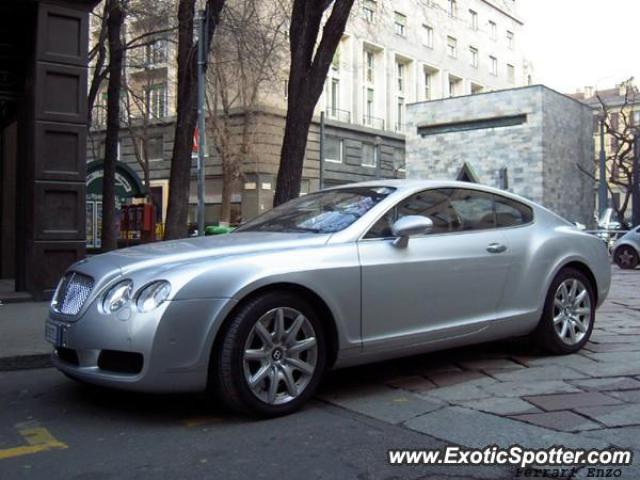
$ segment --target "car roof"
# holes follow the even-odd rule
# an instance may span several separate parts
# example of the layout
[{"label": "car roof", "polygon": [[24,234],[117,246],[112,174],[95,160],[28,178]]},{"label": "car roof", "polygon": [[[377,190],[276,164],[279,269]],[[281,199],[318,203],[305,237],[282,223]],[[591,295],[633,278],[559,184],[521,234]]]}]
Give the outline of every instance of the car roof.
[{"label": "car roof", "polygon": [[328,190],[357,187],[392,187],[398,190],[404,191],[405,193],[416,192],[427,189],[440,188],[461,188],[479,190],[504,196],[514,199],[532,206],[540,207],[538,205],[525,198],[507,191],[476,183],[459,181],[443,180],[405,179],[382,179],[377,180],[347,184],[329,188]]}]

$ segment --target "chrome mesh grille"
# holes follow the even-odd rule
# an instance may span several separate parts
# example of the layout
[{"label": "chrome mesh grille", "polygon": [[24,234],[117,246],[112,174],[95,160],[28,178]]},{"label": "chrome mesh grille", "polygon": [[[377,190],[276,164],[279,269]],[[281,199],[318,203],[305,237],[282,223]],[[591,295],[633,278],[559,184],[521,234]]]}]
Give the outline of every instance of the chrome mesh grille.
[{"label": "chrome mesh grille", "polygon": [[68,272],[63,278],[55,294],[52,304],[53,310],[59,313],[69,315],[76,315],[80,310],[89,296],[93,287],[94,282],[91,277],[75,272]]}]

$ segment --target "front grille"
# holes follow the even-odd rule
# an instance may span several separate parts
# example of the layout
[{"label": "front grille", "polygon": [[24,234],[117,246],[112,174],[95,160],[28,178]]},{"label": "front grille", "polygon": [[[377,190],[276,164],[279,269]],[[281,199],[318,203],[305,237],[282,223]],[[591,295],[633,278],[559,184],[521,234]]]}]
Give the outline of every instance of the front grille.
[{"label": "front grille", "polygon": [[89,296],[94,284],[93,278],[76,272],[68,272],[63,278],[55,294],[52,304],[52,309],[58,313],[69,315],[76,315],[80,310]]}]

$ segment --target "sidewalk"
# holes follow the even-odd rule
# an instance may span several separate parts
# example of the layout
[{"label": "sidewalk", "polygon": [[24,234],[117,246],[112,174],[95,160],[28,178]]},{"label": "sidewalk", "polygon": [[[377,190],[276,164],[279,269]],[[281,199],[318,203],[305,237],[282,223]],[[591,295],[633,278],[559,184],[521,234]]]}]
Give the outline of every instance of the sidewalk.
[{"label": "sidewalk", "polygon": [[44,324],[50,302],[26,302],[24,303],[10,303],[0,305],[0,371],[5,370],[40,367],[50,365],[49,356],[51,352],[51,345],[44,340]]}]

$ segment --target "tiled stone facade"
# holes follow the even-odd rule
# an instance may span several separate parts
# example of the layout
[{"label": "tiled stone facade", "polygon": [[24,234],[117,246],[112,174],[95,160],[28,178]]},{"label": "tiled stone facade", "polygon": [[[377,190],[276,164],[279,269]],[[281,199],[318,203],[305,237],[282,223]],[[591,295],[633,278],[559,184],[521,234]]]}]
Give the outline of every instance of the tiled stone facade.
[{"label": "tiled stone facade", "polygon": [[[468,171],[481,183],[497,187],[504,187],[504,172],[506,171],[507,189],[539,203],[568,219],[590,225],[593,221],[595,204],[593,175],[592,111],[582,103],[542,86],[531,86],[470,96],[418,103],[409,106],[406,151],[407,178],[446,179],[459,179],[466,163]],[[512,126],[490,126],[501,122],[514,122]],[[419,130],[426,127],[427,131],[420,134]]]}]

